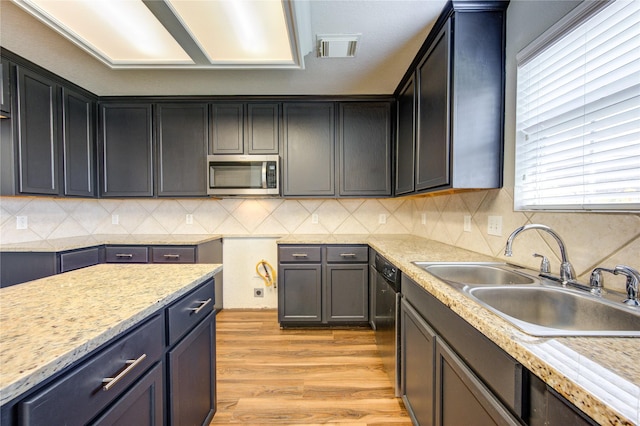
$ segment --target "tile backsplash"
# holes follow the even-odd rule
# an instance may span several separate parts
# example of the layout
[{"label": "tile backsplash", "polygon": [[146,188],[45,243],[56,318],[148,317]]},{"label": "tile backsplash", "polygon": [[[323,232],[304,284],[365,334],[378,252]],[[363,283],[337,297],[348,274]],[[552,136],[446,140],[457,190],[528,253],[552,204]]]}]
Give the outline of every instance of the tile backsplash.
[{"label": "tile backsplash", "polygon": [[[597,265],[627,264],[640,269],[640,215],[633,213],[554,213],[514,212],[512,190],[506,188],[499,190],[489,190],[411,198],[379,199],[310,199],[306,200],[274,199],[86,199],[31,197],[0,197],[0,240],[2,244],[96,234],[218,234],[238,236],[255,236],[301,234],[414,234],[481,253],[506,259],[503,254],[505,240],[512,230],[527,223],[542,223],[550,226],[561,235],[567,246],[569,256],[582,282],[588,279],[588,273]],[[518,236],[514,243],[512,262],[536,268],[540,261],[532,256],[535,251],[550,258],[553,272],[559,267],[557,242],[542,233],[530,231]],[[502,216],[502,236],[487,234],[488,216]],[[624,278],[604,277],[608,286],[620,289],[624,288]],[[16,230],[17,216],[27,216],[28,229]],[[470,219],[470,231],[464,231],[465,215]],[[187,224],[187,215],[192,215],[193,223]]]}]

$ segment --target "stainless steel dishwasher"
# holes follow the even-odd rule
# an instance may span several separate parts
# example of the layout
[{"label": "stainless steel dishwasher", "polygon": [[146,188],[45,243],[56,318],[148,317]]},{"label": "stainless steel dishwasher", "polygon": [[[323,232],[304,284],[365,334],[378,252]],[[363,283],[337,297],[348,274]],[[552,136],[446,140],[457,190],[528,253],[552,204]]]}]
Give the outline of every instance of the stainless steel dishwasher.
[{"label": "stainless steel dishwasher", "polygon": [[371,294],[374,299],[372,306],[373,310],[371,324],[375,331],[376,344],[382,358],[384,367],[394,387],[396,396],[401,397],[400,380],[400,301],[401,296],[400,285],[401,272],[392,264],[383,257],[376,253],[375,260],[371,266],[374,270],[375,279],[372,284],[373,288]]}]

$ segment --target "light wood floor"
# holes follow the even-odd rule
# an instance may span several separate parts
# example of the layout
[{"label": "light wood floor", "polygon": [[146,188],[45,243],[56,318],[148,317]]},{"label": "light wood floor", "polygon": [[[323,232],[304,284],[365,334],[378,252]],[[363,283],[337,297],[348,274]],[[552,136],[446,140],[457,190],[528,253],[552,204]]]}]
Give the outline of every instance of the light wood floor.
[{"label": "light wood floor", "polygon": [[368,329],[300,330],[280,330],[276,310],[245,311],[224,309],[217,316],[217,411],[211,425],[241,424],[246,425],[312,425],[316,424],[348,426],[412,425],[400,399],[396,398],[375,346],[373,331]]}]

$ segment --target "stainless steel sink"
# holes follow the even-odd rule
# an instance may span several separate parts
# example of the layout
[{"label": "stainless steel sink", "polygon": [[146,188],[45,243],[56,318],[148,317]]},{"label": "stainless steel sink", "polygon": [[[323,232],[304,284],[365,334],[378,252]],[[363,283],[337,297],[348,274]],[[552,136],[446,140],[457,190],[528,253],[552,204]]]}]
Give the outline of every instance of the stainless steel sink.
[{"label": "stainless steel sink", "polygon": [[640,309],[628,307],[618,301],[623,299],[623,295],[610,294],[605,297],[597,297],[586,291],[563,287],[558,283],[537,276],[537,272],[505,263],[494,262],[412,262],[417,266],[443,281],[528,334],[536,336],[605,336],[628,337],[640,336]]},{"label": "stainless steel sink", "polygon": [[481,304],[529,334],[539,336],[640,336],[640,312],[620,304],[620,306],[579,291],[560,288],[537,285],[527,286],[474,287],[463,290]]},{"label": "stainless steel sink", "polygon": [[534,284],[537,280],[531,277],[515,271],[513,267],[505,263],[469,263],[465,262],[455,263],[425,262],[415,262],[413,263],[440,279],[447,282],[465,285],[497,285],[520,284]]}]

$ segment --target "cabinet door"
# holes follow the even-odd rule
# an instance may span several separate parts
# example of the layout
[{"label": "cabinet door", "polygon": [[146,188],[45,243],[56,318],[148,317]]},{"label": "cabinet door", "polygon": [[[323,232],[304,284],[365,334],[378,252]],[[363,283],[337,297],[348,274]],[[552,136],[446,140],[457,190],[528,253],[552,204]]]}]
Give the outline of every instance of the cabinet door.
[{"label": "cabinet door", "polygon": [[397,104],[397,129],[396,152],[395,160],[396,164],[395,172],[396,176],[395,185],[395,194],[399,195],[415,191],[414,181],[415,177],[415,87],[414,78],[411,78],[398,97]]},{"label": "cabinet door", "polygon": [[516,425],[520,424],[511,414],[474,374],[458,356],[442,341],[438,338],[436,345],[436,425],[449,425],[454,426],[466,424],[499,425]]},{"label": "cabinet door", "polygon": [[243,154],[244,150],[244,119],[243,104],[213,104],[211,107],[211,145],[209,151],[210,154]]},{"label": "cabinet door", "polygon": [[280,104],[248,104],[247,109],[247,154],[277,154],[279,145],[279,136]]},{"label": "cabinet door", "polygon": [[334,107],[333,103],[293,103],[284,105],[284,117],[283,196],[331,196],[335,194],[335,128]]},{"label": "cabinet door", "polygon": [[164,424],[163,389],[163,378],[162,363],[159,363],[153,368],[102,415],[96,421],[91,423],[94,426],[128,426],[132,425],[141,426],[161,426]]},{"label": "cabinet door", "polygon": [[436,334],[410,304],[403,298],[401,304],[401,381],[403,400],[414,423],[420,425],[432,425],[434,421],[435,375],[434,366]]},{"label": "cabinet door", "polygon": [[449,184],[449,174],[450,166],[449,162],[450,136],[449,128],[450,114],[449,78],[450,68],[449,39],[450,39],[449,22],[440,33],[418,68],[418,111],[416,161],[416,190],[421,190]]},{"label": "cabinet door", "polygon": [[101,126],[102,196],[153,196],[153,172],[151,108],[151,104],[103,104],[101,108]]},{"label": "cabinet door", "polygon": [[206,196],[206,169],[205,165],[208,140],[208,104],[157,104],[156,109],[156,133],[158,164],[157,192],[158,196]]},{"label": "cabinet door", "polygon": [[215,311],[209,314],[203,321],[168,353],[169,367],[168,371],[169,385],[168,401],[170,424],[175,425],[201,425],[208,424],[216,411],[215,356]]},{"label": "cabinet door", "polygon": [[279,272],[280,287],[278,293],[278,319],[280,323],[320,323],[322,319],[322,295],[321,264],[287,265],[280,264],[278,274]]},{"label": "cabinet door", "polygon": [[18,103],[19,107],[18,118],[19,191],[23,193],[44,194],[59,194],[59,166],[58,101],[58,87],[53,81],[21,67],[17,67],[18,83]]},{"label": "cabinet door", "polygon": [[390,107],[389,103],[341,103],[340,108],[339,139],[339,196],[378,196],[391,194],[391,166]]},{"label": "cabinet door", "polygon": [[95,101],[66,88],[62,88],[63,102],[63,135],[64,159],[64,195],[94,197],[96,193],[95,176]]},{"label": "cabinet door", "polygon": [[324,279],[325,281],[325,318],[328,323],[359,322],[364,322],[368,321],[368,264],[343,264],[339,265],[335,264],[330,264],[325,267]]},{"label": "cabinet door", "polygon": [[0,64],[0,112],[3,112],[0,115],[7,117],[11,115],[11,96],[10,73],[10,62],[5,59],[1,59]]}]

